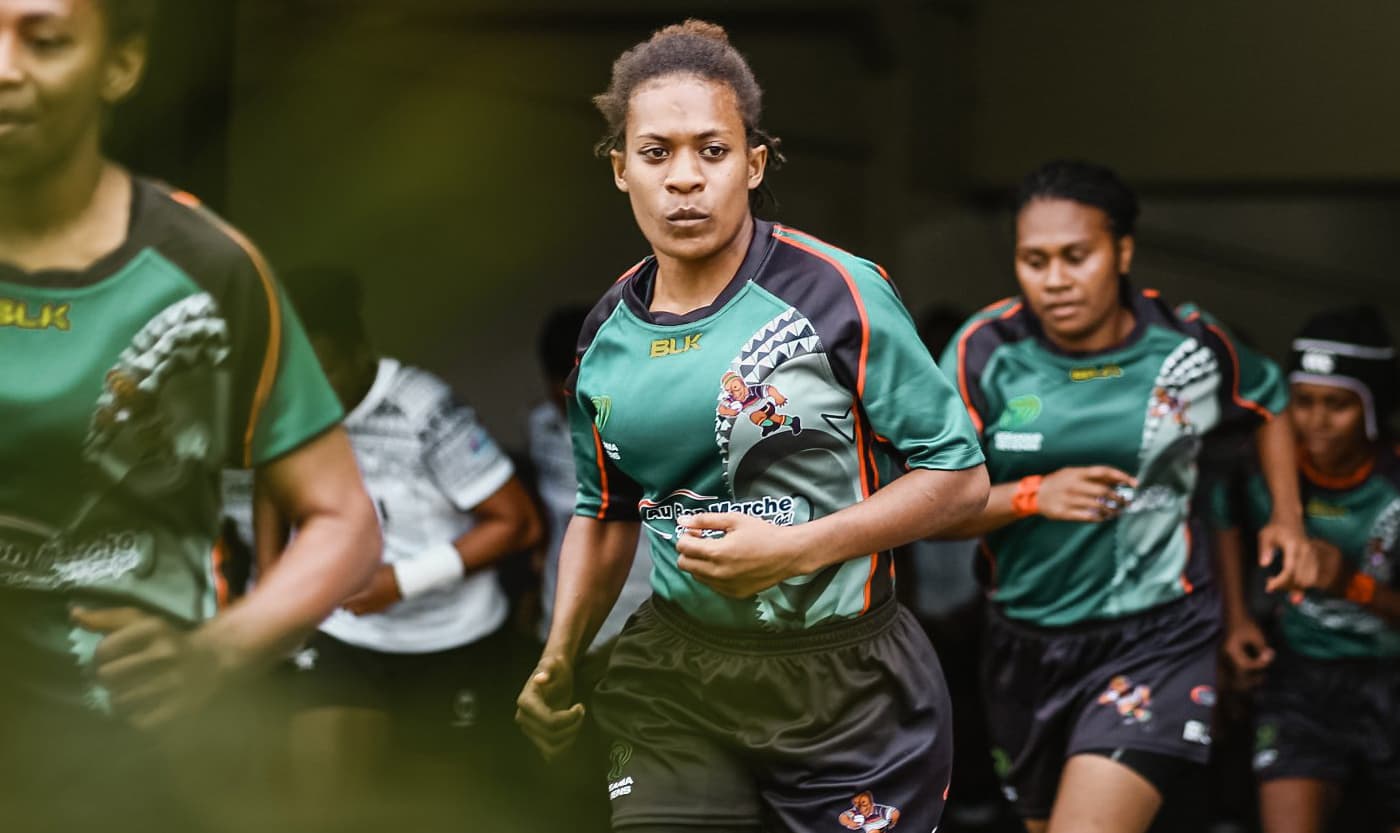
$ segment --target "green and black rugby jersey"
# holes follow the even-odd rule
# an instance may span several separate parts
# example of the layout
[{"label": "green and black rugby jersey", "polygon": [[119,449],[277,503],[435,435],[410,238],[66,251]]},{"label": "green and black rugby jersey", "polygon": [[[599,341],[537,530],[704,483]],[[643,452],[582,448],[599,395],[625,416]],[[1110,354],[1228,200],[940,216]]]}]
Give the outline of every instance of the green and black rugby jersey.
[{"label": "green and black rugby jersey", "polygon": [[889,552],[873,553],[781,584],[746,599],[729,599],[676,568],[676,527],[687,515],[702,512],[742,512],[785,526],[824,516],[862,500],[910,467],[958,471],[984,461],[964,408],[922,343],[892,284],[878,266],[791,229],[757,221],[752,243],[736,275],[712,305],[681,316],[648,311],[657,266],[649,257],[622,277],[593,310],[581,334],[570,407],[579,485],[576,514],[607,520],[641,520],[652,547],[654,592],[705,624],[722,628],[791,630],[860,616],[893,595],[893,562]]},{"label": "green and black rugby jersey", "polygon": [[1036,317],[1018,297],[1002,301],[973,316],[949,345],[941,363],[959,389],[982,439],[992,483],[1006,483],[1068,467],[1109,465],[1135,476],[1139,485],[1121,516],[1103,523],[1065,522],[1032,515],[986,535],[982,544],[992,566],[993,598],[1011,618],[1051,627],[1130,615],[1179,598],[1210,579],[1205,543],[1192,535],[1188,518],[1202,436],[1223,423],[1260,424],[1286,405],[1286,391],[1279,368],[1267,359],[1233,342],[1222,328],[1193,308],[1174,311],[1152,290],[1134,292],[1124,280],[1122,297],[1135,316],[1135,326],[1123,345],[1097,354],[1071,354],[1060,350],[1047,340]]},{"label": "green and black rugby jersey", "polygon": [[[1327,541],[1338,548],[1350,566],[1385,586],[1400,587],[1400,458],[1393,449],[1388,449],[1348,477],[1330,478],[1304,465],[1300,470],[1300,492],[1304,506],[1305,528],[1309,537]],[[1360,605],[1311,590],[1285,607],[1278,624],[1283,638],[1290,648],[1312,658],[1400,657],[1400,631]],[[1238,528],[1253,533],[1267,523],[1272,511],[1272,500],[1261,473],[1254,470],[1237,489],[1226,483],[1217,484],[1210,493],[1210,521],[1217,529]]]},{"label": "green and black rugby jersey", "polygon": [[87,270],[31,273],[0,264],[0,528],[0,651],[8,691],[47,702],[105,708],[104,692],[91,683],[86,667],[100,636],[73,627],[69,607],[137,606],[192,626],[213,614],[216,599],[211,559],[220,519],[220,471],[226,467],[257,467],[294,449],[338,423],[342,413],[299,324],[256,249],[188,196],[136,178],[128,236],[120,247]]}]

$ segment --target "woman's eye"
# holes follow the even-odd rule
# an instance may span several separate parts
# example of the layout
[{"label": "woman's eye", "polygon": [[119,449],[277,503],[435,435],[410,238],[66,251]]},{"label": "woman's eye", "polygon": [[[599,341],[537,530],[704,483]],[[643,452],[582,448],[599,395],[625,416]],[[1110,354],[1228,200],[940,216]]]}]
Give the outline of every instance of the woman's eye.
[{"label": "woman's eye", "polygon": [[714,159],[723,157],[727,152],[727,148],[717,145],[712,145],[706,147],[701,150],[701,157]]},{"label": "woman's eye", "polygon": [[59,35],[41,35],[34,36],[29,39],[34,48],[40,51],[51,51],[61,49],[67,46],[71,43],[71,38]]},{"label": "woman's eye", "polygon": [[661,160],[667,157],[667,153],[664,148],[656,147],[646,147],[639,151],[642,156],[650,160]]}]

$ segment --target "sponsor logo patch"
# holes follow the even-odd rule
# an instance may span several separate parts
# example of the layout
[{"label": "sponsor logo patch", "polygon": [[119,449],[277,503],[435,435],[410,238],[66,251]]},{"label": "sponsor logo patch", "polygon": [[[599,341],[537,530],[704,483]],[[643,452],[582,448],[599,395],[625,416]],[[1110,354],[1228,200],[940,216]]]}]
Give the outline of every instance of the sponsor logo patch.
[{"label": "sponsor logo patch", "polygon": [[1302,368],[1307,372],[1322,375],[1330,375],[1335,371],[1336,363],[1335,356],[1330,353],[1310,350],[1303,353],[1300,362]]},{"label": "sponsor logo patch", "polygon": [[996,425],[997,429],[1006,431],[1018,429],[1035,421],[1040,415],[1043,409],[1043,404],[1039,397],[1033,394],[1028,394],[1013,398],[1007,404]]},{"label": "sponsor logo patch", "polygon": [[595,410],[595,415],[594,419],[595,427],[601,432],[605,427],[610,417],[612,406],[612,401],[611,396],[601,395],[599,396],[594,396],[590,398]]},{"label": "sponsor logo patch", "polygon": [[996,450],[1005,452],[1024,453],[1035,453],[1041,451],[1043,444],[1043,433],[1028,433],[999,431],[994,434],[993,446]]}]

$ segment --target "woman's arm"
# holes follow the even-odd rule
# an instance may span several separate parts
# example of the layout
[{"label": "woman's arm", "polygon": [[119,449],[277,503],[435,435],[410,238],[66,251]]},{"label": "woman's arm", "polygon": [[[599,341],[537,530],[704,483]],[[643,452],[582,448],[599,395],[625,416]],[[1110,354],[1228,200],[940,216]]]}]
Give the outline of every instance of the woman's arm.
[{"label": "woman's arm", "polygon": [[[925,537],[935,536],[984,510],[989,490],[985,465],[954,471],[913,469],[867,499],[812,522],[783,528],[739,513],[707,513],[686,517],[684,535],[677,541],[678,566],[717,591],[738,598],[747,597],[787,579],[811,573],[858,556],[886,550]],[[722,537],[705,537],[705,532],[723,532]]]},{"label": "woman's arm", "polygon": [[577,659],[592,640],[616,602],[627,579],[637,547],[640,523],[625,521],[605,521],[575,515],[571,520],[561,543],[553,620],[541,657],[517,699],[517,721],[547,759],[569,748],[582,724],[583,706],[574,699],[573,671]]},{"label": "woman's arm", "polygon": [[362,485],[349,442],[343,430],[336,428],[259,470],[259,475],[280,512],[295,521],[300,533],[284,553],[277,568],[262,577],[252,592],[193,631],[184,631],[167,620],[135,608],[73,612],[78,625],[106,634],[95,655],[97,677],[110,692],[114,707],[138,726],[155,726],[198,707],[229,680],[262,668],[290,650],[343,600],[367,581],[380,555],[380,535],[373,509]]}]

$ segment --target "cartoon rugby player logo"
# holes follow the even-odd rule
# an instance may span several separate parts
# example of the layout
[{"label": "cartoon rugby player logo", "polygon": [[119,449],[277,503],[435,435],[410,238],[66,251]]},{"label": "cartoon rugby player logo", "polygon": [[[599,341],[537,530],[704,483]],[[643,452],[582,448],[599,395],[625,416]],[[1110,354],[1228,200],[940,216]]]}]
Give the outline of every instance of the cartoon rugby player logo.
[{"label": "cartoon rugby player logo", "polygon": [[1143,723],[1151,719],[1151,712],[1148,707],[1151,703],[1151,689],[1143,684],[1135,686],[1127,677],[1119,675],[1113,678],[1108,687],[1098,698],[1098,703],[1102,705],[1112,705],[1126,723],[1138,722]]},{"label": "cartoon rugby player logo", "polygon": [[775,386],[763,384],[748,385],[738,373],[727,371],[720,382],[724,392],[717,407],[717,414],[730,420],[746,413],[753,424],[761,429],[762,436],[768,436],[786,425],[795,436],[801,433],[801,421],[799,417],[778,412],[788,401]]},{"label": "cartoon rugby player logo", "polygon": [[900,817],[900,810],[894,806],[875,804],[871,791],[864,791],[852,797],[852,806],[838,816],[838,820],[846,829],[862,831],[890,830],[898,824]]}]

